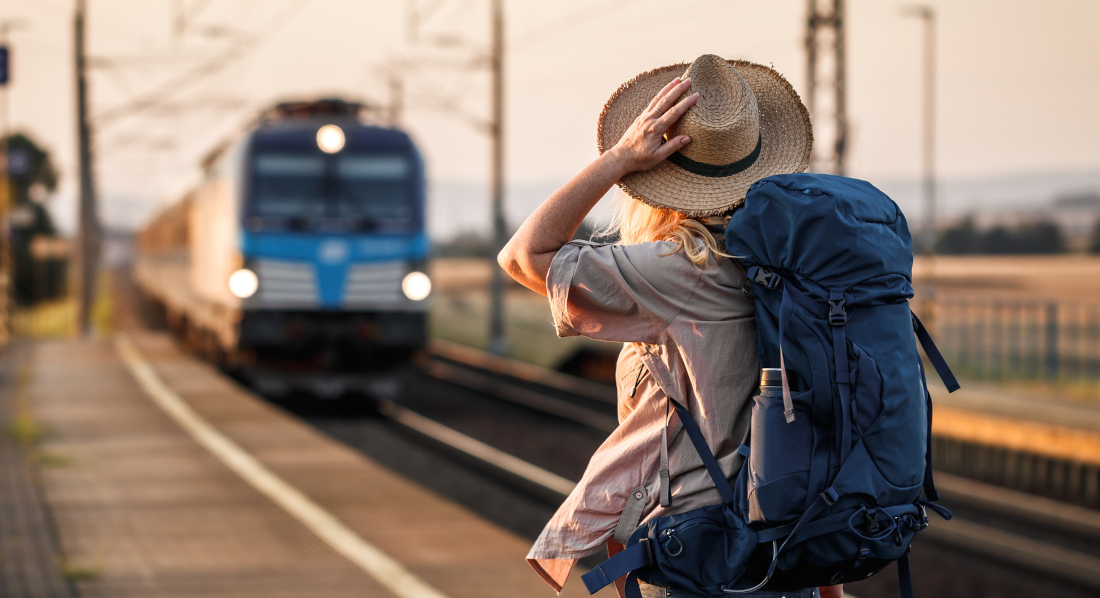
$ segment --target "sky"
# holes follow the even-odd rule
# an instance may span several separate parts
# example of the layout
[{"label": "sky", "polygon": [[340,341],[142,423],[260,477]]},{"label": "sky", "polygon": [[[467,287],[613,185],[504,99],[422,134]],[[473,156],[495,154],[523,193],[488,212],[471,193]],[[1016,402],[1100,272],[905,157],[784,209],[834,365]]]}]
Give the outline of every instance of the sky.
[{"label": "sky", "polygon": [[[200,158],[219,141],[232,136],[261,108],[283,99],[335,96],[387,103],[387,72],[399,72],[405,85],[403,125],[419,143],[429,167],[432,232],[438,237],[487,224],[488,140],[479,128],[488,112],[489,78],[481,65],[488,41],[489,0],[88,0],[91,97],[101,218],[110,226],[137,226],[194,181]],[[937,173],[942,179],[944,215],[994,205],[1017,189],[1016,202],[1046,201],[1058,193],[1100,187],[1100,38],[1092,31],[1100,18],[1100,2],[1089,0],[927,0],[937,13]],[[555,0],[505,0],[506,168],[509,218],[515,225],[546,195],[595,157],[595,122],[606,99],[622,83],[643,71],[711,53],[773,65],[800,91],[805,90],[804,0]],[[920,172],[921,24],[903,14],[904,1],[850,0],[846,3],[850,140],[849,174],[881,184],[908,212],[920,210],[914,181]],[[66,228],[73,220],[76,175],[72,29],[73,0],[8,0],[0,3],[0,20],[13,24],[8,39],[13,55],[9,116],[11,128],[28,132],[54,153],[63,181],[50,206]],[[407,14],[413,5],[437,7],[411,36]],[[446,48],[430,40],[451,39]]]}]

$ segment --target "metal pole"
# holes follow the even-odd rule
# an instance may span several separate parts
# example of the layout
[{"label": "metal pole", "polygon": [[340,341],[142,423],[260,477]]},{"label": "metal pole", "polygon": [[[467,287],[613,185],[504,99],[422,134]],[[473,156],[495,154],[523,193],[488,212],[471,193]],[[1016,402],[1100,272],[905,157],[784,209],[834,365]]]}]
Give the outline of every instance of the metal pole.
[{"label": "metal pole", "polygon": [[[3,229],[0,233],[0,320],[0,348],[6,348],[10,342],[12,307],[14,295],[14,280],[11,235],[10,217],[13,204],[12,189],[8,164],[8,145],[10,116],[9,91],[11,64],[11,53],[9,47],[7,59],[8,82],[4,83],[0,95],[1,106],[0,111],[0,155],[3,165],[3,174],[0,180],[0,217],[3,223]],[[7,35],[10,23],[0,23],[0,46],[7,47]]]},{"label": "metal pole", "polygon": [[932,7],[924,5],[905,6],[904,14],[922,19],[922,159],[922,191],[925,203],[923,230],[921,236],[923,248],[921,252],[925,257],[926,279],[923,286],[922,297],[922,315],[928,328],[934,331],[935,323],[934,310],[935,290],[935,246],[937,238],[935,226],[936,199],[935,168],[935,14]]},{"label": "metal pole", "polygon": [[846,175],[846,153],[847,131],[846,106],[846,81],[844,19],[844,11],[843,0],[835,0],[833,7],[835,45],[835,124],[836,128],[834,146],[836,165],[836,174],[842,176]]},{"label": "metal pole", "polygon": [[926,207],[925,236],[924,246],[927,265],[927,277],[923,311],[930,329],[934,331],[937,324],[935,310],[936,288],[935,274],[936,214],[935,155],[935,20],[933,8],[925,6],[922,14],[924,35],[923,86],[923,183]]},{"label": "metal pole", "polygon": [[389,99],[388,116],[389,126],[397,128],[402,120],[404,103],[404,84],[401,72],[396,65],[391,65],[389,73]]},{"label": "metal pole", "polygon": [[1046,351],[1044,372],[1047,381],[1057,381],[1060,373],[1059,320],[1059,314],[1058,303],[1050,302],[1046,304],[1045,313],[1046,324],[1045,337],[1045,347]]},{"label": "metal pole", "polygon": [[508,344],[505,336],[504,321],[503,272],[496,262],[496,256],[506,243],[506,225],[503,210],[503,161],[504,157],[503,138],[503,94],[504,84],[503,77],[504,45],[503,0],[491,0],[492,19],[491,32],[491,121],[490,125],[491,147],[491,173],[492,231],[493,251],[489,259],[492,274],[491,289],[489,351],[501,355],[508,353]]},{"label": "metal pole", "polygon": [[[922,14],[924,35],[923,84],[923,183],[926,207],[925,236],[925,248],[929,261],[929,273],[932,274],[936,240],[935,223],[936,200],[935,193],[935,91],[935,16],[932,7],[923,7]],[[932,285],[934,281],[930,277],[929,284]]]},{"label": "metal pole", "polygon": [[90,335],[90,312],[96,288],[95,279],[98,254],[98,227],[92,167],[91,135],[87,102],[86,62],[85,51],[85,0],[77,0],[74,22],[75,72],[76,79],[79,169],[80,179],[79,206],[79,232],[74,254],[76,297],[76,331],[78,335]]},{"label": "metal pole", "polygon": [[816,0],[807,0],[807,24],[806,35],[804,40],[807,60],[807,85],[806,102],[809,113],[815,115],[817,72],[817,26],[818,22]]},{"label": "metal pole", "polygon": [[811,168],[814,172],[824,172],[843,176],[846,172],[846,143],[847,139],[844,10],[843,0],[807,0],[806,34],[804,41],[807,63],[807,85],[805,99],[811,117],[818,126],[815,132],[816,143]]}]

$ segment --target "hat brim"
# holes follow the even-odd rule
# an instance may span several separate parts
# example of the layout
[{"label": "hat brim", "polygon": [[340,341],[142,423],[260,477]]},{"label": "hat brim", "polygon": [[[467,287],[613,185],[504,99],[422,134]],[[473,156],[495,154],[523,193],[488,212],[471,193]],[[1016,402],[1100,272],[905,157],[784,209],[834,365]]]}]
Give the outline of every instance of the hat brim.
[{"label": "hat brim", "polygon": [[[728,177],[710,177],[692,173],[666,160],[648,170],[633,172],[623,177],[618,184],[630,196],[651,206],[670,209],[697,217],[721,214],[741,204],[750,185],[758,180],[772,175],[802,172],[809,166],[813,143],[812,129],[808,111],[793,88],[781,74],[766,66],[739,60],[730,60],[730,64],[738,71],[756,97],[760,115],[761,152],[755,163],[746,170]],[[686,70],[689,64],[672,65],[644,73],[622,85],[607,102],[600,117],[597,136],[598,149],[601,154],[615,145],[630,125],[663,87]]]}]

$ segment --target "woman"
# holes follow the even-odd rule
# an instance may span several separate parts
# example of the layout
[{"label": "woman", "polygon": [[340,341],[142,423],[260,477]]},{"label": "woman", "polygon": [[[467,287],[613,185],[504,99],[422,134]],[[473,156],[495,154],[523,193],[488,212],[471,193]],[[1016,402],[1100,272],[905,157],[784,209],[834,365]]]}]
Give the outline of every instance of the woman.
[{"label": "woman", "polygon": [[[625,343],[617,364],[619,426],[596,452],[579,484],[547,525],[527,556],[532,568],[559,592],[577,559],[593,554],[605,545],[614,554],[640,521],[721,503],[721,498],[674,415],[668,420],[667,395],[685,402],[728,478],[734,478],[743,461],[736,449],[749,430],[750,402],[758,377],[752,302],[744,295],[745,273],[725,252],[721,237],[730,212],[742,203],[748,187],[763,176],[804,171],[809,161],[813,138],[807,111],[784,77],[764,66],[704,54],[689,65],[675,65],[645,73],[622,86],[608,102],[600,118],[598,140],[601,155],[536,210],[499,254],[498,262],[518,283],[549,297],[558,337],[582,335],[595,339]],[[629,194],[612,226],[621,241],[602,245],[571,240],[582,220],[601,197],[617,182]],[[643,584],[643,596],[667,596],[666,589]],[[814,595],[815,590],[783,593],[789,597]]]}]

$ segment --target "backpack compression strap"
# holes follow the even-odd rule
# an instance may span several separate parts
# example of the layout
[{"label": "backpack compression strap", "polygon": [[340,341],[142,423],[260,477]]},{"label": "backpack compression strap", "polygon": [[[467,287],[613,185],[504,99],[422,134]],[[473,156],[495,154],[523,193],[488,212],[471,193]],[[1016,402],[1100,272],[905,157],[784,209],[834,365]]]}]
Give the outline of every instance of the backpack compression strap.
[{"label": "backpack compression strap", "polygon": [[[957,391],[960,386],[924,325],[915,314],[911,312],[915,333],[921,345],[949,392]],[[939,496],[934,484],[932,464],[932,413],[933,405],[928,388],[923,361],[918,361],[926,404],[927,420],[926,440],[926,466],[923,487],[926,498],[931,501],[939,501]]]},{"label": "backpack compression strap", "polygon": [[931,337],[927,330],[915,313],[911,312],[915,333],[930,362],[936,370],[949,392],[954,392],[961,387]]},{"label": "backpack compression strap", "polygon": [[848,355],[845,329],[848,317],[845,307],[845,299],[843,293],[831,290],[828,301],[829,307],[828,320],[830,325],[834,354],[836,385],[840,398],[841,422],[841,429],[840,462],[844,463],[849,456],[852,446],[851,440],[853,416],[851,375],[848,366]]},{"label": "backpack compression strap", "polygon": [[[794,302],[813,315],[826,318],[830,326],[834,357],[836,387],[840,398],[839,443],[839,453],[841,464],[846,460],[851,450],[851,423],[854,419],[853,407],[851,397],[851,377],[848,365],[848,358],[845,328],[848,319],[843,292],[830,291],[828,302],[828,312],[823,314],[822,306],[784,278],[771,274],[777,278],[783,289],[778,319],[779,352],[784,405],[784,414],[788,424],[794,421],[793,401],[789,389],[783,352],[782,348],[785,324],[791,314]],[[757,268],[758,276],[761,269]]]}]

